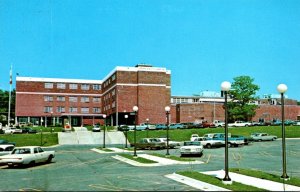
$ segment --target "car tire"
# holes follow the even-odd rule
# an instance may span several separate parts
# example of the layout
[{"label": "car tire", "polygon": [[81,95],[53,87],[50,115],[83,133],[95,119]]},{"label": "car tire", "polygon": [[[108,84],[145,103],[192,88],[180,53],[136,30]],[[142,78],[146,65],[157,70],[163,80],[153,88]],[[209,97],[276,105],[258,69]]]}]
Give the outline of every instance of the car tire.
[{"label": "car tire", "polygon": [[207,144],[206,147],[206,148],[210,149],[212,147],[211,144]]},{"label": "car tire", "polygon": [[48,163],[52,163],[51,162],[53,158],[53,157],[54,156],[50,155],[47,160],[46,162]]}]

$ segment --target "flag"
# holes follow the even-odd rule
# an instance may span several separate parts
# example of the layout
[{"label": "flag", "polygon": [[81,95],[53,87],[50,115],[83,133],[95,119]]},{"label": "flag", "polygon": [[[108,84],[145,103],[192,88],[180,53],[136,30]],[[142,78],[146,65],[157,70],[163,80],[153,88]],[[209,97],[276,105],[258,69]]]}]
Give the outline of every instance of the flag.
[{"label": "flag", "polygon": [[12,67],[11,65],[10,72],[10,85],[12,85]]}]

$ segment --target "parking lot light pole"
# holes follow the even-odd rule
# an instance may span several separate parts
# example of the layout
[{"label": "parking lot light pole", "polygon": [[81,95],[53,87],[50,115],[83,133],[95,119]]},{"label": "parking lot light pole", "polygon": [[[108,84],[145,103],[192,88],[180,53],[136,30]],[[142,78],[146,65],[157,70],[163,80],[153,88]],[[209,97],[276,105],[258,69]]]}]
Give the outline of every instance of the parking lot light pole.
[{"label": "parking lot light pole", "polygon": [[134,123],[135,126],[134,127],[134,153],[133,157],[137,157],[136,148],[136,131],[137,117],[138,107],[136,106],[134,106],[133,109],[135,117],[134,120],[135,118]]},{"label": "parking lot light pole", "polygon": [[106,116],[104,113],[103,117],[104,121],[104,125],[103,136],[103,148],[105,148],[105,139],[106,125]]},{"label": "parking lot light pole", "polygon": [[125,143],[125,148],[127,149],[128,148],[127,143],[127,130],[128,128],[127,123],[128,115],[125,115],[126,124],[125,129],[125,138],[126,136]]},{"label": "parking lot light pole", "polygon": [[284,107],[284,94],[287,90],[288,89],[286,85],[284,84],[279,84],[277,87],[278,92],[281,94],[281,110],[282,120],[281,124],[282,128],[282,161],[283,173],[281,177],[282,179],[287,180],[289,179],[289,177],[286,172],[286,151],[285,134],[285,126]]},{"label": "parking lot light pole", "polygon": [[225,81],[221,83],[221,89],[224,93],[225,97],[225,101],[224,105],[225,109],[225,176],[222,181],[225,184],[232,184],[232,182],[229,176],[228,169],[228,113],[227,98],[227,94],[231,87],[231,83],[226,81]]},{"label": "parking lot light pole", "polygon": [[171,155],[169,153],[169,121],[170,107],[168,106],[166,106],[165,109],[167,121],[167,149],[166,156],[167,156]]},{"label": "parking lot light pole", "polygon": [[147,139],[149,136],[149,118],[146,119],[147,127]]}]

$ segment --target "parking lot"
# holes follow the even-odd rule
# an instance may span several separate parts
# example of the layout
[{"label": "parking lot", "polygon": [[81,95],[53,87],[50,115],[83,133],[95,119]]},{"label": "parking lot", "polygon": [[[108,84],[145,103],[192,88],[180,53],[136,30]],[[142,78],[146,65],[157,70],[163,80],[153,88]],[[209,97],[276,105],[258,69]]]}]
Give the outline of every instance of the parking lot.
[{"label": "parking lot", "polygon": [[[50,150],[54,149],[57,155],[51,164],[43,164],[27,168],[9,168],[3,165],[0,170],[2,177],[0,184],[2,190],[13,191],[61,191],[65,190],[78,191],[89,191],[144,190],[170,190],[181,191],[196,190],[195,188],[176,182],[165,177],[165,175],[181,170],[208,171],[219,170],[224,168],[224,148],[210,149],[205,149],[203,157],[193,157],[205,163],[201,164],[171,165],[153,167],[137,167],[112,158],[116,154],[112,153],[98,153],[90,150],[98,145],[65,145],[48,149]],[[281,156],[281,140],[270,142],[257,142],[252,145],[229,149],[229,163],[230,167],[250,168],[281,175],[281,169],[282,165]],[[300,177],[300,170],[298,164],[300,156],[300,150],[297,146],[300,144],[300,139],[287,139],[287,170],[290,177]],[[160,153],[165,154],[166,150],[147,150],[138,153]],[[169,154],[179,156],[179,149],[172,149]]]}]

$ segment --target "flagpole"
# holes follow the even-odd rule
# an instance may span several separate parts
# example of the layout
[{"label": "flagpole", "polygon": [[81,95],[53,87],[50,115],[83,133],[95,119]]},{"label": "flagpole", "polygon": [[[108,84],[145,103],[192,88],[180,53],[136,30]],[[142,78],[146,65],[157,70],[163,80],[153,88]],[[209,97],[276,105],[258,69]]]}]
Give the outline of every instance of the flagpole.
[{"label": "flagpole", "polygon": [[10,118],[11,110],[11,96],[12,82],[12,66],[11,64],[10,73],[10,85],[9,96],[9,100],[8,115],[8,126],[10,126],[10,122],[11,116]]}]

